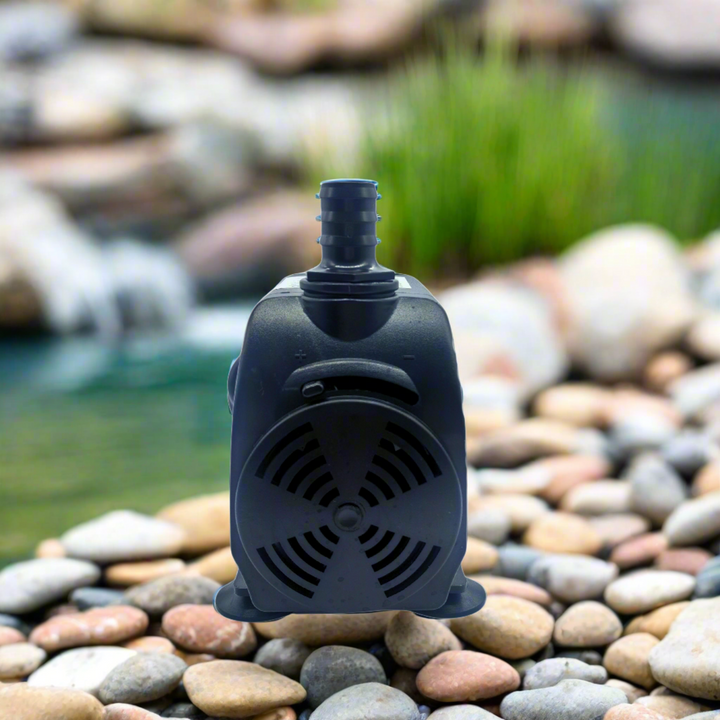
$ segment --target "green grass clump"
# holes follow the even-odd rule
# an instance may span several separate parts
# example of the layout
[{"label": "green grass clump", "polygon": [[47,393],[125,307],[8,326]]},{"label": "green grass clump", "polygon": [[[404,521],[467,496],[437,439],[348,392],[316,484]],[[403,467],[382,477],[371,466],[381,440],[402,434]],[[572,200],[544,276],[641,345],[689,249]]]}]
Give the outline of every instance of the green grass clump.
[{"label": "green grass clump", "polygon": [[[389,241],[379,247],[381,260],[422,276],[463,275],[483,265],[513,261],[534,254],[556,254],[594,230],[621,222],[655,222],[684,237],[696,237],[720,225],[720,142],[714,125],[715,143],[699,149],[687,117],[669,132],[640,94],[636,109],[625,118],[626,100],[606,77],[586,67],[561,68],[533,56],[521,63],[509,48],[497,46],[480,57],[472,50],[457,46],[441,58],[424,59],[411,64],[391,80],[384,99],[374,99],[356,167],[325,157],[323,168],[311,165],[312,182],[328,177],[353,176],[377,178],[383,197],[379,210],[384,219],[377,232]],[[680,142],[683,131],[689,142]]]}]

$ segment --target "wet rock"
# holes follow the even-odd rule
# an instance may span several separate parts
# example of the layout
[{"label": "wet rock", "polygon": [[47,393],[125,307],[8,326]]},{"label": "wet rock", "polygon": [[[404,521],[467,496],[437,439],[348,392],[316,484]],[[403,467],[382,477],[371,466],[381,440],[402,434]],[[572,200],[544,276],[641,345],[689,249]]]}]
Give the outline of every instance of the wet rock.
[{"label": "wet rock", "polygon": [[230,501],[228,492],[196,497],[176,503],[165,508],[158,513],[157,517],[182,527],[185,531],[185,538],[182,548],[183,552],[195,555],[209,552],[229,545],[230,535]]},{"label": "wet rock", "polygon": [[104,712],[102,704],[96,699],[87,693],[79,690],[56,687],[32,687],[24,682],[5,686],[0,689],[0,716],[20,720],[44,720],[49,717],[55,720],[104,720]]},{"label": "wet rock", "polygon": [[627,696],[619,689],[578,680],[564,680],[552,687],[512,693],[503,700],[501,706],[502,717],[506,720],[544,720],[550,716],[555,720],[595,720],[602,717],[613,706],[625,703]]},{"label": "wet rock", "polygon": [[605,602],[618,613],[627,614],[638,614],[685,599],[691,595],[695,586],[695,579],[691,576],[683,573],[647,570],[633,573],[622,577],[610,584],[605,591]]},{"label": "wet rock", "polygon": [[104,563],[153,557],[162,557],[174,555],[179,551],[184,541],[184,531],[176,525],[130,511],[115,511],[78,526],[65,533],[60,539],[69,556]]},{"label": "wet rock", "polygon": [[95,565],[82,561],[67,559],[36,559],[8,566],[0,572],[0,612],[23,614],[40,608],[52,602],[63,599],[69,592],[78,587],[94,584],[99,579],[100,571]]},{"label": "wet rock", "polygon": [[461,650],[462,644],[445,625],[438,621],[419,617],[412,612],[400,611],[391,621],[385,634],[385,642],[394,660],[401,666],[413,669],[419,669],[425,666],[432,658],[446,651]]},{"label": "wet rock", "polygon": [[659,641],[655,636],[648,633],[636,633],[619,639],[607,648],[604,659],[604,666],[612,675],[622,678],[649,690],[655,686],[656,682],[652,674],[648,660],[650,653]]},{"label": "wet rock", "polygon": [[622,624],[616,614],[606,606],[598,602],[588,601],[575,604],[568,608],[558,619],[555,625],[553,639],[559,646],[583,648],[603,647],[617,640],[622,634]]},{"label": "wet rock", "polygon": [[125,601],[143,610],[151,617],[159,617],[172,608],[181,605],[189,604],[194,605],[211,605],[215,593],[221,585],[207,578],[190,576],[167,576],[129,589],[125,594]]},{"label": "wet rock", "polygon": [[158,699],[172,692],[179,684],[187,666],[180,658],[170,654],[152,653],[138,653],[110,671],[98,689],[98,697],[106,705],[114,703],[142,704]]},{"label": "wet rock", "polygon": [[269,710],[302,702],[306,696],[306,691],[301,685],[279,674],[248,662],[228,660],[217,660],[192,666],[184,673],[183,682],[186,691],[192,703],[211,716],[232,717],[241,718],[259,714]]},{"label": "wet rock", "polygon": [[678,340],[694,318],[694,304],[689,292],[676,246],[672,238],[659,229],[641,225],[626,225],[600,231],[577,243],[560,258],[559,268],[570,310],[569,342],[573,360],[594,378],[602,380],[626,379],[638,376],[654,353]]},{"label": "wet rock", "polygon": [[36,627],[30,635],[30,641],[49,652],[54,652],[61,649],[91,645],[106,645],[119,643],[142,634],[148,626],[148,617],[142,610],[127,606],[117,606],[113,607],[98,608],[79,613],[57,616]]},{"label": "wet rock", "polygon": [[408,696],[397,690],[378,683],[367,683],[347,688],[329,698],[318,708],[313,713],[313,720],[420,720],[421,716],[417,706]]},{"label": "wet rock", "polygon": [[326,614],[309,615],[295,614],[277,621],[254,624],[255,630],[262,636],[268,638],[291,638],[299,640],[309,646],[317,646],[341,644],[358,644],[382,639],[394,614],[390,612],[380,612],[360,615]]},{"label": "wet rock", "polygon": [[716,680],[715,669],[720,649],[718,630],[720,599],[694,600],[675,620],[665,638],[650,651],[649,661],[653,676],[658,682],[674,691],[696,698],[702,698],[710,700],[720,700],[720,689]]},{"label": "wet rock", "polygon": [[419,673],[417,679],[417,687],[425,696],[441,702],[464,702],[492,698],[517,689],[520,683],[520,677],[516,670],[503,661],[486,654],[469,651],[457,650],[442,653],[429,662]]},{"label": "wet rock", "polygon": [[277,638],[267,642],[258,650],[252,662],[297,681],[300,677],[301,667],[312,651],[308,646],[298,640],[290,638]]},{"label": "wet rock", "polygon": [[300,678],[300,682],[307,692],[307,700],[311,707],[316,708],[333,695],[349,687],[366,683],[374,683],[387,684],[387,677],[381,664],[373,655],[360,649],[340,646],[326,646],[316,650],[309,655],[302,667]]},{"label": "wet rock", "polygon": [[451,621],[451,629],[457,635],[480,650],[511,660],[530,657],[547,645],[552,636],[554,625],[552,616],[536,604],[519,598],[499,596],[488,596],[486,604],[481,610],[465,618],[459,618]]},{"label": "wet rock", "polygon": [[91,648],[80,648],[66,651],[56,656],[33,673],[28,679],[28,685],[32,687],[55,687],[72,688],[84,691],[96,696],[100,686],[109,673],[117,666],[137,653],[125,648],[100,646]]},{"label": "wet rock", "polygon": [[218,614],[211,605],[190,605],[186,604],[173,607],[165,613],[162,619],[162,630],[179,648],[195,653],[207,653],[219,658],[241,658],[253,652],[257,646],[256,636],[251,624],[230,620]]}]

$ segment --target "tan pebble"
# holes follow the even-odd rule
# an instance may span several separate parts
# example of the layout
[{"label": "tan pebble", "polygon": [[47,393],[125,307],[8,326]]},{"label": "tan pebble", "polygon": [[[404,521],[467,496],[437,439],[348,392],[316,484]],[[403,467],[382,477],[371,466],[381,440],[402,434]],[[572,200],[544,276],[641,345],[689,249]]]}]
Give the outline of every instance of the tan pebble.
[{"label": "tan pebble", "polygon": [[637,700],[636,704],[649,708],[673,720],[679,718],[684,718],[688,716],[709,710],[710,708],[691,699],[683,696],[671,694],[665,695],[651,695],[646,697],[642,697]]},{"label": "tan pebble", "polygon": [[553,639],[559,646],[577,648],[585,648],[604,647],[621,637],[623,629],[621,621],[611,609],[600,603],[593,601],[584,601],[570,606],[557,620],[555,624]]},{"label": "tan pebble", "polygon": [[608,686],[617,688],[622,690],[626,695],[630,704],[634,703],[639,697],[647,696],[648,692],[641,688],[639,688],[623,680],[612,678],[605,683]]},{"label": "tan pebble", "polygon": [[488,596],[495,595],[504,595],[518,597],[532,602],[545,607],[550,607],[553,602],[552,596],[545,590],[533,584],[518,580],[497,576],[480,574],[472,576],[472,579],[480,583],[485,590]]},{"label": "tan pebble", "polygon": [[296,720],[297,716],[292,707],[285,707],[269,711],[253,717],[252,720]]},{"label": "tan pebble", "polygon": [[227,660],[217,660],[190,667],[184,674],[183,683],[191,702],[208,715],[213,716],[243,718],[302,702],[306,696],[306,692],[302,685],[280,674],[250,662]]},{"label": "tan pebble", "polygon": [[197,574],[206,577],[210,578],[222,584],[227,584],[235,579],[238,569],[234,559],[232,555],[231,548],[227,547],[213,552],[200,558],[187,566],[185,572]]},{"label": "tan pebble", "polygon": [[483,408],[479,408],[470,406],[465,406],[464,412],[466,429],[469,444],[473,444],[476,438],[493,431],[508,427],[515,423],[518,418],[518,413],[511,410]]},{"label": "tan pebble", "polygon": [[24,642],[0,647],[0,680],[5,680],[26,677],[36,670],[45,660],[47,656],[45,651],[33,644]]},{"label": "tan pebble", "polygon": [[648,633],[637,633],[620,638],[608,647],[604,657],[603,664],[609,673],[650,690],[657,684],[652,674],[648,660],[650,652],[660,641],[655,636]]},{"label": "tan pebble", "polygon": [[533,464],[544,468],[550,473],[551,479],[540,494],[541,497],[551,504],[556,505],[560,503],[565,494],[575,487],[608,477],[611,468],[607,460],[601,457],[592,455],[570,455],[545,458]]},{"label": "tan pebble", "polygon": [[53,538],[44,540],[37,545],[35,552],[35,558],[64,558],[67,554],[63,545],[58,539]]},{"label": "tan pebble", "polygon": [[627,635],[637,632],[644,632],[652,634],[659,639],[663,639],[667,634],[672,624],[675,620],[690,603],[688,600],[667,605],[659,608],[645,615],[638,616],[631,621],[626,628],[625,633]]},{"label": "tan pebble", "polygon": [[629,387],[618,389],[613,393],[612,398],[606,409],[606,423],[610,425],[621,421],[629,416],[640,414],[650,416],[657,416],[677,426],[681,424],[681,415],[668,398],[649,394],[634,388]]},{"label": "tan pebble", "polygon": [[566,383],[549,388],[539,393],[534,403],[534,413],[539,416],[578,426],[590,426],[601,427],[605,421],[605,408],[611,396],[611,392],[600,386],[582,383]]},{"label": "tan pebble", "polygon": [[492,656],[472,651],[457,650],[442,653],[429,662],[417,675],[417,686],[421,693],[430,698],[442,702],[464,702],[492,698],[516,690],[520,684],[520,677],[516,670],[509,664]]},{"label": "tan pebble", "polygon": [[599,480],[594,482],[579,485],[569,491],[563,498],[559,506],[562,511],[593,516],[630,512],[631,503],[631,487],[629,482],[614,480]]},{"label": "tan pebble", "polygon": [[426,665],[432,658],[446,651],[462,649],[462,644],[446,626],[436,620],[422,618],[409,611],[402,611],[397,613],[391,621],[385,634],[385,644],[396,663],[401,666],[412,669],[419,669]]},{"label": "tan pebble", "polygon": [[160,720],[160,716],[155,713],[137,706],[123,703],[115,703],[105,707],[105,711],[104,720]]},{"label": "tan pebble", "polygon": [[610,514],[602,516],[587,518],[590,524],[600,536],[604,547],[612,549],[630,539],[646,533],[650,530],[651,526],[647,519],[635,513],[625,513],[621,514]]},{"label": "tan pebble", "polygon": [[661,533],[648,533],[627,540],[615,547],[610,556],[610,560],[623,569],[628,569],[650,564],[668,547],[667,538]]},{"label": "tan pebble", "polygon": [[575,554],[596,555],[602,547],[602,541],[598,533],[586,519],[570,513],[555,512],[543,515],[534,521],[526,531],[524,537],[524,544],[548,552]]},{"label": "tan pebble", "polygon": [[222,616],[210,605],[194,605],[186,604],[174,607],[165,613],[162,620],[162,631],[181,649],[195,653],[207,653],[219,658],[241,658],[254,651],[258,645],[252,624],[231,620]]},{"label": "tan pebble", "polygon": [[25,642],[26,638],[24,634],[15,628],[0,626],[0,646]]},{"label": "tan pebble", "polygon": [[649,361],[645,368],[644,375],[644,383],[651,391],[664,393],[672,382],[688,372],[693,368],[693,361],[686,355],[678,351],[667,351],[658,354]]},{"label": "tan pebble", "polygon": [[212,661],[216,659],[215,656],[205,653],[187,653],[180,651],[176,651],[176,655],[185,661],[185,663],[189,666],[195,665]]},{"label": "tan pebble", "polygon": [[692,483],[691,490],[693,496],[699,496],[720,491],[720,461],[715,460],[705,465],[695,476]]},{"label": "tan pebble", "polygon": [[119,643],[142,634],[148,626],[148,617],[142,610],[127,606],[112,606],[110,607],[96,608],[72,615],[55,617],[36,627],[30,635],[30,641],[48,652],[54,652],[61,649],[79,647],[89,645],[110,645]]},{"label": "tan pebble", "polygon": [[487,542],[468,536],[466,552],[462,562],[462,568],[465,574],[468,575],[490,570],[496,565],[499,557],[497,549]]},{"label": "tan pebble", "polygon": [[123,647],[140,652],[158,653],[167,654],[172,654],[176,653],[176,649],[171,641],[163,637],[147,636],[131,640],[127,642],[123,643]]},{"label": "tan pebble", "polygon": [[489,596],[484,607],[479,611],[469,616],[452,620],[451,627],[454,633],[480,650],[511,660],[529,657],[547,645],[553,635],[554,621],[551,615],[537,604],[520,598],[499,595]]},{"label": "tan pebble", "polygon": [[385,612],[362,614],[316,614],[312,615],[298,614],[291,615],[276,621],[261,623],[254,623],[255,630],[262,636],[270,639],[277,638],[293,638],[311,646],[358,644],[382,639],[393,616],[394,612]]},{"label": "tan pebble", "polygon": [[510,520],[511,530],[515,533],[524,531],[535,519],[549,512],[549,508],[546,502],[536,497],[525,495],[500,495],[484,496],[477,499],[472,509],[473,511],[486,510],[504,512]]},{"label": "tan pebble", "polygon": [[655,559],[655,566],[661,570],[669,570],[687,573],[696,577],[709,560],[714,557],[711,553],[702,548],[673,548],[664,551]]},{"label": "tan pebble", "polygon": [[163,559],[161,560],[144,562],[124,563],[109,566],[105,571],[105,578],[108,584],[120,587],[127,587],[144,583],[166,576],[177,574],[185,568],[185,563],[179,559]]},{"label": "tan pebble", "polygon": [[228,546],[230,541],[230,504],[229,491],[219,493],[200,496],[181,501],[166,507],[158,513],[157,517],[181,526],[186,531],[186,537],[182,548],[183,552],[190,554],[200,554],[205,553]]},{"label": "tan pebble", "polygon": [[648,708],[638,705],[626,704],[622,704],[610,708],[604,716],[603,720],[667,720],[666,716],[660,714]]},{"label": "tan pebble", "polygon": [[104,720],[104,711],[102,704],[90,694],[76,689],[53,687],[31,687],[26,683],[4,684],[0,690],[0,718],[11,720]]}]

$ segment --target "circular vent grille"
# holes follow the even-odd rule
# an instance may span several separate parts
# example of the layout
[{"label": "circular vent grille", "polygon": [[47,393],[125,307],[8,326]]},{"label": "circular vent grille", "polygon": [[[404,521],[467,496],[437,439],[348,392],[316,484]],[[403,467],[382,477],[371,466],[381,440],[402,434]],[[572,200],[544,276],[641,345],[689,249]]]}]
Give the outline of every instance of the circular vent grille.
[{"label": "circular vent grille", "polygon": [[243,469],[236,497],[236,515],[243,547],[258,571],[275,589],[314,610],[329,612],[360,611],[392,606],[426,585],[442,566],[453,547],[461,524],[462,498],[458,477],[444,449],[429,429],[412,416],[381,401],[354,398],[333,400],[301,409],[278,422],[256,446]]}]

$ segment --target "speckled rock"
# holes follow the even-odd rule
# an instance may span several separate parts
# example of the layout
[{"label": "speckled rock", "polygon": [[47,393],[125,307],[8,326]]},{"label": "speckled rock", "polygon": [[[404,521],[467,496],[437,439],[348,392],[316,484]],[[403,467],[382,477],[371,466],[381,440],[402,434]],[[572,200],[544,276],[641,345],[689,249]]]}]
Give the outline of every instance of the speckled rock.
[{"label": "speckled rock", "polygon": [[675,620],[665,638],[651,650],[649,660],[653,675],[658,682],[674,691],[696,698],[702,698],[716,701],[720,700],[720,683],[718,683],[718,664],[720,660],[720,598],[694,600]]},{"label": "speckled rock", "polygon": [[451,621],[451,628],[454,633],[480,650],[485,651],[506,659],[519,659],[531,656],[547,645],[553,635],[554,621],[551,615],[538,605],[523,599],[498,595],[488,597],[486,604],[481,610],[469,616]]},{"label": "speckled rock", "polygon": [[29,675],[37,669],[45,660],[47,656],[44,650],[30,643],[25,642],[21,642],[16,644],[0,646],[0,680],[9,680],[23,678]]},{"label": "speckled rock", "polygon": [[230,503],[229,492],[222,492],[192,498],[175,503],[163,509],[156,516],[183,528],[185,532],[185,537],[182,547],[183,552],[194,555],[200,554],[228,546],[230,538]]},{"label": "speckled rock", "polygon": [[601,538],[591,525],[583,517],[569,513],[555,512],[543,515],[534,521],[527,530],[524,536],[524,543],[545,552],[593,555],[597,554],[602,546]]},{"label": "speckled rock", "polygon": [[560,646],[578,648],[584,648],[603,647],[618,639],[622,634],[622,623],[615,613],[602,603],[588,601],[571,605],[557,620],[555,624],[553,639]]},{"label": "speckled rock", "polygon": [[532,565],[528,577],[529,581],[535,583],[549,591],[555,598],[566,603],[574,603],[601,597],[607,585],[617,577],[619,568],[615,565],[596,558],[583,556],[567,556],[551,555],[538,560]]},{"label": "speckled rock", "polygon": [[385,643],[394,660],[401,666],[413,669],[420,669],[436,656],[446,651],[455,650],[461,650],[462,644],[448,628],[439,621],[422,618],[409,611],[400,611],[391,621],[385,635]]},{"label": "speckled rock", "polygon": [[61,649],[91,645],[107,645],[119,643],[142,634],[148,626],[149,621],[147,616],[142,610],[128,606],[114,606],[103,608],[98,608],[74,614],[57,616],[36,627],[31,634],[29,640],[49,652],[54,652]]},{"label": "speckled rock", "polygon": [[609,686],[621,689],[625,694],[630,704],[634,703],[638,698],[646,696],[648,693],[643,689],[635,686],[623,680],[612,678],[605,683]]},{"label": "speckled rock", "polygon": [[68,556],[103,563],[107,563],[156,557],[165,557],[175,555],[182,547],[185,536],[184,530],[177,525],[128,510],[121,510],[112,512],[77,526],[60,537]]},{"label": "speckled rock", "polygon": [[238,718],[250,717],[276,708],[295,704],[304,701],[307,692],[300,684],[272,671],[248,662],[228,660],[217,660],[192,666],[184,674],[183,683],[190,700],[205,713],[211,716]]},{"label": "speckled rock", "polygon": [[106,705],[116,703],[141,704],[160,698],[170,693],[178,686],[187,667],[184,661],[175,655],[155,653],[138,653],[114,668],[105,678],[99,688],[98,697]]},{"label": "speckled rock", "polygon": [[650,690],[657,684],[651,672],[648,660],[651,650],[660,642],[655,636],[648,633],[636,633],[620,638],[607,648],[604,659],[604,667],[613,675]]},{"label": "speckled rock", "polygon": [[588,664],[575,659],[558,657],[541,661],[528,670],[523,681],[523,690],[531,690],[555,686],[560,682],[567,679],[574,679],[583,680],[591,683],[604,684],[608,677],[606,670],[602,667]]},{"label": "speckled rock", "polygon": [[423,695],[441,702],[460,702],[475,701],[494,697],[517,689],[520,684],[520,677],[516,670],[509,664],[492,656],[471,651],[458,650],[442,653],[428,663],[417,675],[417,687]]},{"label": "speckled rock", "polygon": [[578,680],[564,680],[552,687],[512,693],[501,702],[501,713],[504,720],[568,720],[598,720],[612,707],[626,702],[626,695],[619,689]]},{"label": "speckled rock", "polygon": [[94,584],[100,577],[99,567],[87,562],[62,558],[54,559],[36,559],[11,565],[0,572],[0,612],[22,614],[34,611],[50,603],[61,600],[77,587]]},{"label": "speckled rock", "polygon": [[714,492],[683,503],[672,512],[663,525],[663,532],[671,546],[699,545],[720,535],[720,492]]},{"label": "speckled rock", "polygon": [[692,594],[695,586],[695,578],[687,574],[667,571],[646,570],[633,573],[622,577],[610,584],[605,591],[605,602],[617,612],[624,614],[637,614],[647,612],[658,607],[686,599]]},{"label": "speckled rock", "polygon": [[217,582],[203,577],[187,576],[168,576],[130,588],[125,594],[125,599],[131,604],[143,610],[152,617],[159,617],[172,608],[184,604],[211,605],[215,593],[220,586]]},{"label": "speckled rock", "polygon": [[255,633],[251,624],[230,620],[218,614],[211,605],[194,605],[186,604],[173,607],[164,614],[162,621],[163,632],[180,648],[195,653],[207,653],[219,658],[241,658],[255,651],[257,644]]},{"label": "speckled rock", "polygon": [[74,605],[81,611],[113,605],[123,604],[124,597],[122,591],[105,588],[95,587],[82,587],[73,591],[70,596],[70,602]]},{"label": "speckled rock", "polygon": [[105,568],[105,578],[108,584],[121,587],[126,587],[146,583],[164,576],[177,574],[185,569],[185,563],[179,559],[172,558],[152,561],[125,563],[119,563]]},{"label": "speckled rock", "polygon": [[53,686],[78,689],[96,695],[103,680],[115,667],[136,654],[134,651],[125,648],[100,646],[91,648],[80,648],[66,651],[56,656],[33,673],[28,679],[28,685],[32,687],[44,687]]},{"label": "speckled rock", "polygon": [[301,671],[300,682],[307,692],[307,700],[311,708],[316,708],[332,695],[348,687],[369,682],[387,684],[387,678],[384,670],[378,659],[366,651],[350,647],[332,645],[319,648],[310,654],[304,663]]},{"label": "speckled rock", "polygon": [[299,680],[302,665],[313,650],[300,641],[290,638],[277,638],[267,642],[258,650],[253,660],[257,664],[286,676],[294,680]]},{"label": "speckled rock", "polygon": [[323,703],[312,715],[312,720],[420,720],[421,716],[417,706],[407,695],[393,688],[377,683],[367,683],[347,688],[337,693]]},{"label": "speckled rock", "polygon": [[667,634],[672,624],[684,609],[689,605],[689,601],[684,601],[663,606],[647,614],[636,617],[625,627],[625,636],[637,632],[646,632],[651,634],[659,639],[663,639]]},{"label": "speckled rock", "polygon": [[462,561],[462,568],[466,575],[492,570],[491,569],[497,564],[498,558],[498,552],[496,548],[490,544],[486,542],[473,537],[468,537],[466,553]]},{"label": "speckled rock", "polygon": [[255,630],[265,638],[291,638],[299,640],[310,646],[350,644],[358,644],[382,639],[394,614],[390,612],[375,613],[346,615],[342,614],[335,615],[323,614],[314,615],[294,614],[280,620],[266,623],[254,623]]},{"label": "speckled rock", "polygon": [[1,686],[0,691],[0,716],[9,720],[104,720],[103,706],[97,699],[82,691],[57,687],[32,687],[24,683]]},{"label": "speckled rock", "polygon": [[474,705],[456,705],[449,707],[441,708],[432,713],[427,720],[496,720],[497,716],[481,708]]},{"label": "speckled rock", "polygon": [[624,570],[650,564],[668,547],[667,538],[661,533],[648,533],[627,540],[616,546],[610,556],[610,560]]},{"label": "speckled rock", "polygon": [[26,641],[26,636],[18,629],[10,627],[0,626],[0,647],[11,644],[22,643]]}]

